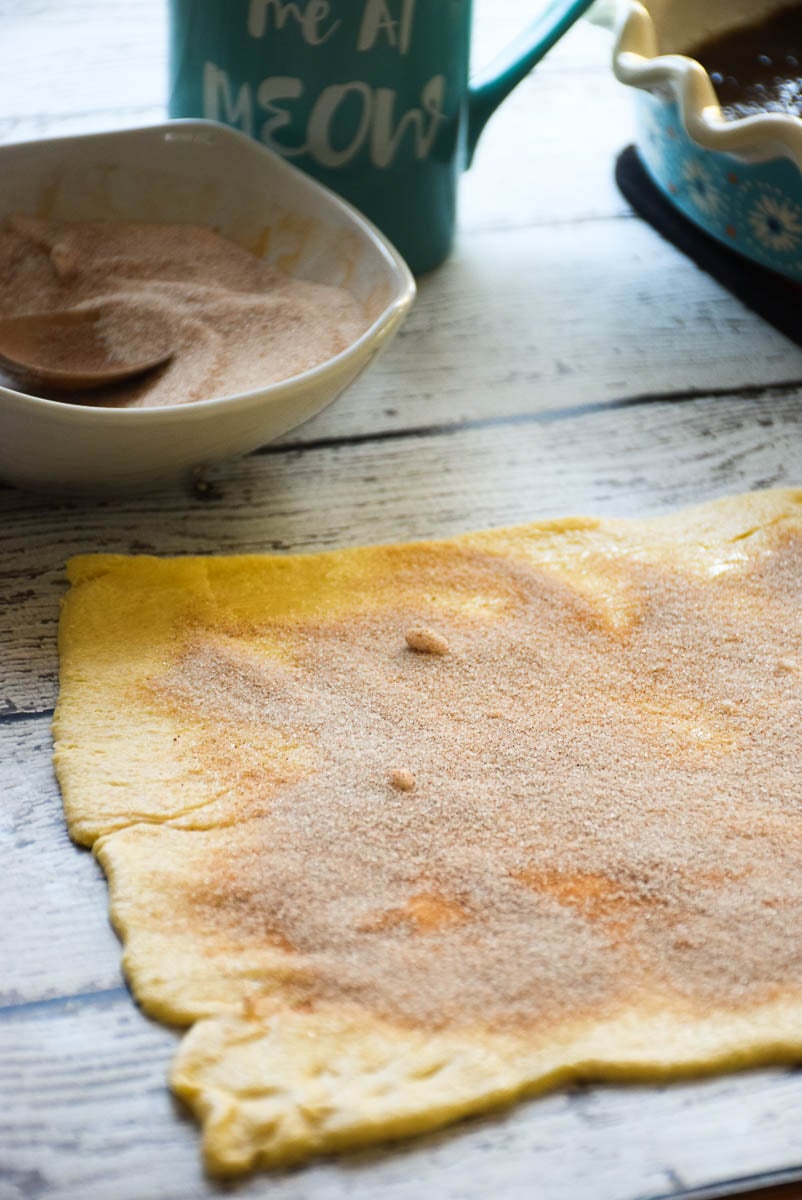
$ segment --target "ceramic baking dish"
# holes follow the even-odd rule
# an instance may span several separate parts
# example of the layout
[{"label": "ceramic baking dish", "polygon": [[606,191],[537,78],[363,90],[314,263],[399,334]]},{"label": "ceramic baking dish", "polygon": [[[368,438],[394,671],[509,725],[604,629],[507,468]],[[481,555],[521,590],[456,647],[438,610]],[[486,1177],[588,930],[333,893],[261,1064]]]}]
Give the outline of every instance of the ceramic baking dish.
[{"label": "ceramic baking dish", "polygon": [[622,0],[613,62],[616,78],[636,89],[637,144],[640,157],[655,183],[689,219],[725,244],[760,263],[802,283],[802,121],[797,116],[775,113],[727,120],[722,113],[710,77],[700,63],[684,52],[707,38],[738,26],[754,24],[783,5],[749,0]]}]

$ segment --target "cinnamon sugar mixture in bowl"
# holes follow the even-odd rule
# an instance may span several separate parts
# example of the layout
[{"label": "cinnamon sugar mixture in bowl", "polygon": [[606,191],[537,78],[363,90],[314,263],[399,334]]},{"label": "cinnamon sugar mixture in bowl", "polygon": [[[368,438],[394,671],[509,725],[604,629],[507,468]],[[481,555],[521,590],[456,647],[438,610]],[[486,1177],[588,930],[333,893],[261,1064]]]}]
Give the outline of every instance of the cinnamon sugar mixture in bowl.
[{"label": "cinnamon sugar mixture in bowl", "polygon": [[[130,363],[128,351],[149,328],[160,330],[173,354],[170,363],[115,389],[66,395],[20,391],[20,379],[0,378],[0,479],[7,484],[49,491],[94,494],[179,486],[214,464],[256,450],[313,417],[337,399],[390,344],[414,302],[415,285],[409,269],[387,240],[343,200],[250,138],[228,127],[205,121],[171,121],[145,128],[0,146],[0,315],[87,308],[105,313],[108,347]],[[124,227],[133,239],[126,248],[115,241]]]},{"label": "cinnamon sugar mixture in bowl", "polygon": [[[197,225],[114,222],[67,222],[12,215],[0,230],[0,318],[77,307],[102,307],[100,329],[111,361],[134,361],[172,344],[175,356],[162,368],[113,387],[70,395],[70,402],[113,407],[147,407],[181,404],[241,393],[294,377],[342,352],[364,332],[370,322],[356,299],[343,288],[293,278],[209,228]],[[61,399],[60,395],[39,391],[48,398]],[[0,376],[0,383],[17,386]]]}]

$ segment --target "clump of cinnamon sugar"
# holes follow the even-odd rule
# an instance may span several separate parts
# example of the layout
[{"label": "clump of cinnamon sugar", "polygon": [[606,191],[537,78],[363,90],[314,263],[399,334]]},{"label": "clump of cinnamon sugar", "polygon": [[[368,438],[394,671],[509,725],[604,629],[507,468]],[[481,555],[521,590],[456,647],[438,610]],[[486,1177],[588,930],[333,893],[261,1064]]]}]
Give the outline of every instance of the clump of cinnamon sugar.
[{"label": "clump of cinnamon sugar", "polygon": [[440,634],[426,626],[416,625],[409,628],[405,634],[405,641],[409,648],[420,653],[442,656],[448,654],[450,649],[448,640]]},{"label": "clump of cinnamon sugar", "polygon": [[[221,828],[210,835],[207,868],[191,887],[165,881],[165,907],[226,946],[282,937],[293,950],[287,964],[299,1002],[353,1004],[416,1026],[487,1022],[497,1030],[601,1014],[619,1003],[677,1003],[698,1011],[741,1006],[802,985],[802,795],[798,784],[802,743],[802,690],[797,672],[776,673],[780,659],[802,660],[802,535],[776,536],[772,553],[706,581],[634,560],[617,562],[634,614],[626,627],[608,622],[603,609],[538,569],[477,552],[405,548],[396,568],[420,599],[414,607],[269,628],[291,649],[278,667],[259,652],[260,634],[199,633],[151,696],[192,731],[191,770],[203,763],[212,797],[231,796]],[[438,618],[425,604],[436,574],[439,595],[486,597],[491,617],[450,610],[449,627],[471,653],[446,657],[438,667],[397,649],[397,626]],[[292,779],[264,773],[276,730],[286,744],[306,746],[311,761]],[[387,787],[388,763],[398,762],[425,784],[412,806],[403,788]]]},{"label": "clump of cinnamon sugar", "polygon": [[394,769],[390,772],[389,779],[390,783],[393,788],[399,791],[406,792],[411,792],[415,790],[416,786],[415,776],[411,772],[401,769]]},{"label": "clump of cinnamon sugar", "polygon": [[175,351],[168,364],[130,382],[90,392],[71,394],[70,401],[94,405],[140,407],[179,404],[248,391],[297,375],[342,351],[363,333],[368,319],[354,298],[344,289],[291,278],[210,229],[194,225],[60,222],[16,215],[0,228],[0,317],[83,306],[103,308],[101,332],[112,362],[140,362],[156,357],[166,345]]}]

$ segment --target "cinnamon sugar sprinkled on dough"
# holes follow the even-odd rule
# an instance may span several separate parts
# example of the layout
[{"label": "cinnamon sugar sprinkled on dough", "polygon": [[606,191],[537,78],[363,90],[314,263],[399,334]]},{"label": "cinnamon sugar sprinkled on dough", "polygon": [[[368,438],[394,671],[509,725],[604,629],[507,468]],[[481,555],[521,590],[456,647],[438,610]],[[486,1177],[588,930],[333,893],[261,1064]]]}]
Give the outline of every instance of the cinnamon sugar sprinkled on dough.
[{"label": "cinnamon sugar sprinkled on dough", "polygon": [[[408,547],[396,570],[417,583],[417,603],[320,622],[269,626],[293,651],[279,664],[259,656],[260,630],[203,636],[196,629],[182,659],[152,690],[153,702],[177,714],[189,734],[191,768],[204,764],[214,796],[228,797],[225,822],[211,834],[205,870],[191,882],[165,883],[167,906],[223,945],[269,937],[294,948],[288,964],[298,1004],[332,999],[413,1023],[489,1022],[497,1029],[602,1012],[620,998],[738,1006],[802,984],[802,794],[799,783],[802,694],[797,673],[775,671],[779,659],[802,656],[802,537],[776,534],[772,553],[705,581],[633,560],[618,564],[626,586],[628,623],[539,570],[479,552],[450,556]],[[448,626],[472,651],[444,658],[435,672],[423,657],[397,651],[397,629],[439,614],[426,600],[438,560],[441,593],[498,600],[490,617],[453,606]],[[306,748],[308,762],[295,775],[259,774],[267,734]],[[414,801],[386,783],[393,760],[427,782]],[[206,834],[187,833],[197,854]]]},{"label": "cinnamon sugar sprinkled on dough", "polygon": [[405,635],[405,640],[408,647],[418,652],[442,656],[447,654],[450,648],[447,639],[430,628],[423,626],[415,626],[408,629]]},{"label": "cinnamon sugar sprinkled on dough", "polygon": [[86,305],[106,312],[104,334],[112,361],[136,362],[156,356],[166,346],[175,349],[169,364],[139,379],[109,389],[71,394],[70,401],[94,405],[139,407],[185,403],[249,391],[298,374],[341,352],[365,331],[368,319],[347,290],[291,278],[208,228],[179,224],[88,223],[48,221],[17,215],[0,227],[0,317]]}]

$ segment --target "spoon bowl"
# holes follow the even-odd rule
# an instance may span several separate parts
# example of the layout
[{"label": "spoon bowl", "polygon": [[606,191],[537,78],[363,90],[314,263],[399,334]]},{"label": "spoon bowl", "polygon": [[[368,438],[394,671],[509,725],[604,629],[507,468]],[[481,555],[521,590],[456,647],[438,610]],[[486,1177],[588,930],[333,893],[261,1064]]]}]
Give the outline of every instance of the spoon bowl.
[{"label": "spoon bowl", "polygon": [[175,354],[159,328],[146,329],[144,340],[140,321],[135,351],[130,354],[119,350],[122,318],[117,308],[93,306],[43,312],[0,319],[0,363],[9,373],[53,390],[68,392],[93,390],[120,383],[166,363]]}]

